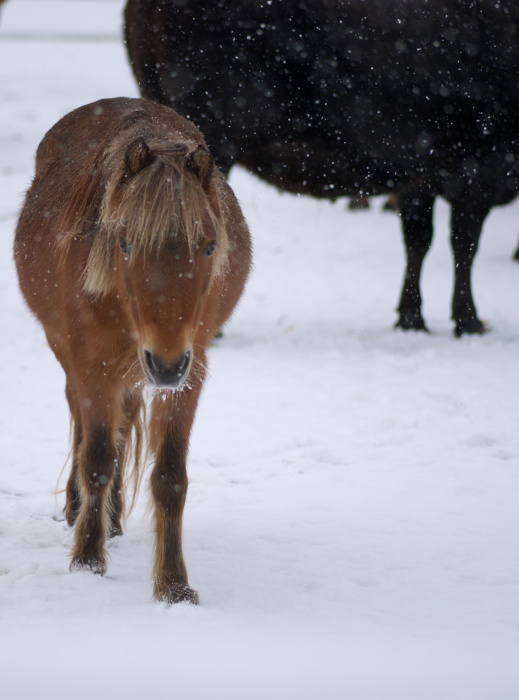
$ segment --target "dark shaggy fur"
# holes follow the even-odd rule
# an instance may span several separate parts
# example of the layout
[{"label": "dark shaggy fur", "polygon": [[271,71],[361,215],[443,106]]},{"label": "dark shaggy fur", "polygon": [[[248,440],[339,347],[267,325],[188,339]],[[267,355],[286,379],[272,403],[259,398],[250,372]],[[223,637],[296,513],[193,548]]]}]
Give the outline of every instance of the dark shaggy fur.
[{"label": "dark shaggy fur", "polygon": [[220,167],[227,172],[237,162],[281,189],[321,197],[399,192],[408,263],[399,310],[398,326],[424,330],[419,285],[421,266],[432,239],[432,207],[435,195],[443,195],[452,205],[452,239],[456,276],[452,310],[456,334],[483,332],[484,328],[477,315],[471,292],[471,269],[483,222],[492,207],[512,200],[519,188],[519,4],[512,0],[212,0],[129,0],[126,11],[126,38],[131,62],[143,96],[172,106],[202,129]]}]

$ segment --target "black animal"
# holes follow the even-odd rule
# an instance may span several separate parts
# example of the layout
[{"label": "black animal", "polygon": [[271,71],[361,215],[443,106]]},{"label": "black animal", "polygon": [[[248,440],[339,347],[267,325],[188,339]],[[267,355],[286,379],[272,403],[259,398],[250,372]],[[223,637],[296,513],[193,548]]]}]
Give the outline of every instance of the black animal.
[{"label": "black animal", "polygon": [[492,206],[508,202],[519,192],[519,1],[510,0],[129,0],[126,9],[126,39],[131,62],[143,96],[172,106],[199,126],[225,174],[237,162],[281,189],[325,198],[398,192],[408,261],[396,325],[406,329],[424,330],[419,282],[422,264],[433,238],[432,211],[435,196],[442,195],[452,204],[452,243],[455,271],[452,311],[456,335],[485,332],[477,313],[471,292],[471,270],[483,223]]}]

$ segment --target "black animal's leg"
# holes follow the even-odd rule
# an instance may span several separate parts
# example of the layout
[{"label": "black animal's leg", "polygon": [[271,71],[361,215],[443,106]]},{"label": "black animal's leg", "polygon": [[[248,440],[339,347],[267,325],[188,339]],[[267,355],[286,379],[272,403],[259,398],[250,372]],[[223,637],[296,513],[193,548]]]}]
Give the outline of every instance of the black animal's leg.
[{"label": "black animal's leg", "polygon": [[489,211],[489,207],[484,203],[479,203],[473,198],[453,202],[451,220],[451,243],[454,255],[455,273],[455,279],[452,303],[452,318],[456,324],[454,332],[458,337],[466,333],[481,334],[485,332],[485,328],[482,322],[478,318],[471,290],[471,274],[473,261],[476,253],[483,223]]},{"label": "black animal's leg", "polygon": [[415,330],[427,330],[421,311],[420,275],[424,259],[430,247],[433,234],[432,216],[434,199],[432,195],[415,190],[401,195],[399,199],[400,209],[407,261],[404,282],[398,308],[399,318],[396,327]]}]

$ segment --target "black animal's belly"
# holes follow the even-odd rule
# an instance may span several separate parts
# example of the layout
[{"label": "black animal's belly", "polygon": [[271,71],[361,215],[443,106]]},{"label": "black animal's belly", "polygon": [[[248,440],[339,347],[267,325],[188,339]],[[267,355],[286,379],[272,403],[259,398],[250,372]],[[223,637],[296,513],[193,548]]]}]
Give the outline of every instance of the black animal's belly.
[{"label": "black animal's belly", "polygon": [[268,182],[285,191],[332,199],[360,194],[375,195],[397,190],[402,186],[411,182],[424,184],[430,180],[423,164],[416,158],[411,164],[409,159],[401,163],[393,159],[388,160],[350,148],[344,143],[340,145],[308,141],[273,141],[260,147],[249,149],[239,161],[246,168]]}]

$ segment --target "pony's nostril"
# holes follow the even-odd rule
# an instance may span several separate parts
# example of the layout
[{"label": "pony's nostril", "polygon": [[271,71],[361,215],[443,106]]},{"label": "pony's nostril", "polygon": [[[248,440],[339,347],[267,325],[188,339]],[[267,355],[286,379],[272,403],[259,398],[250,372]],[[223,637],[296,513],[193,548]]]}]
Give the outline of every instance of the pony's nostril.
[{"label": "pony's nostril", "polygon": [[188,350],[185,354],[184,358],[180,366],[179,365],[178,373],[179,377],[182,377],[188,369],[191,357],[191,351]]},{"label": "pony's nostril", "polygon": [[188,372],[190,367],[191,357],[191,351],[187,351],[184,356],[177,364],[172,366],[171,369],[176,377],[176,381],[180,384]]},{"label": "pony's nostril", "polygon": [[159,369],[154,359],[154,357],[153,353],[148,350],[145,350],[144,353],[145,361],[148,368],[154,376],[156,374]]}]

